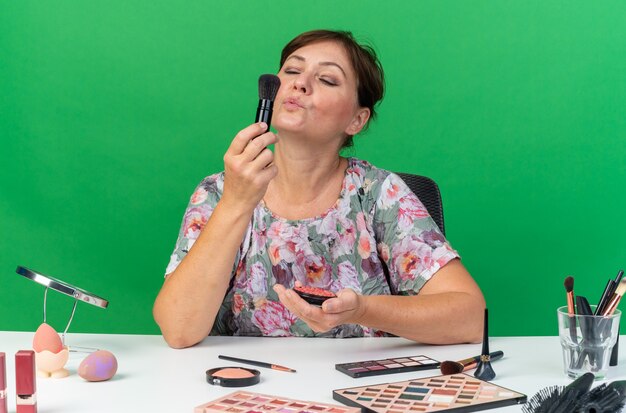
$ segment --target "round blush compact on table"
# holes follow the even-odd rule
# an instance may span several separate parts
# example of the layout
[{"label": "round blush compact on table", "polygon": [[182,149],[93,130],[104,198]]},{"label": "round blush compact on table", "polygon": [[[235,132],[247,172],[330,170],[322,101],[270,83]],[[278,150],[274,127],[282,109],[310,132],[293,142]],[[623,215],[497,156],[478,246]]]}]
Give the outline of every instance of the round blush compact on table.
[{"label": "round blush compact on table", "polygon": [[259,370],[237,367],[218,367],[206,371],[206,379],[209,384],[222,386],[223,387],[241,387],[250,386],[259,383],[260,379],[260,374]]}]

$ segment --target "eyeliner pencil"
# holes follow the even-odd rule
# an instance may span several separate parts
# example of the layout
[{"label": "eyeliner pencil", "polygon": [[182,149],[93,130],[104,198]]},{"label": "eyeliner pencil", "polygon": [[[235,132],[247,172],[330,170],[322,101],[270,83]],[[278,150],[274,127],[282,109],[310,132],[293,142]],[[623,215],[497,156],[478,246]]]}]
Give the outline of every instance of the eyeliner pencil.
[{"label": "eyeliner pencil", "polygon": [[284,371],[289,372],[296,372],[296,370],[286,367],[270,363],[238,358],[229,356],[219,355],[218,358],[226,360],[233,361],[256,366],[261,367],[270,368],[276,370]]}]

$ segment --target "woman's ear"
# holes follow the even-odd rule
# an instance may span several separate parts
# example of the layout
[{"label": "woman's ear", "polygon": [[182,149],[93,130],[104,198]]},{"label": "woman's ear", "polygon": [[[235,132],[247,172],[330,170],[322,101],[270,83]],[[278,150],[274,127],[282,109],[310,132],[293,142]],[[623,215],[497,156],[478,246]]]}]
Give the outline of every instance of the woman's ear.
[{"label": "woman's ear", "polygon": [[348,135],[353,136],[359,133],[367,123],[369,119],[370,115],[370,109],[365,107],[360,107],[356,112],[352,120],[344,132]]}]

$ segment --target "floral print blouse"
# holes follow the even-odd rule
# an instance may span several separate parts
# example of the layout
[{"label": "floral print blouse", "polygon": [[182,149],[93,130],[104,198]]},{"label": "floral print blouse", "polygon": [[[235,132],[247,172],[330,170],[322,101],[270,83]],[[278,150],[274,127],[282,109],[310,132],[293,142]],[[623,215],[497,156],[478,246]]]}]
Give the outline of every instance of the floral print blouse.
[{"label": "floral print blouse", "polygon": [[[277,282],[291,289],[297,279],[304,285],[319,287],[336,292],[344,288],[350,288],[362,295],[415,295],[436,271],[458,255],[447,242],[421,202],[398,176],[388,171],[377,168],[365,161],[349,157],[341,192],[334,206],[320,216],[299,220],[287,220],[273,214],[262,202],[256,207],[234,263],[230,286],[214,323],[211,335],[356,337],[387,335],[383,332],[359,325],[340,325],[327,332],[317,334],[281,304],[272,288]],[[186,210],[177,243],[165,273],[172,273],[192,246],[209,218],[223,191],[224,172],[206,177],[196,189]]]}]

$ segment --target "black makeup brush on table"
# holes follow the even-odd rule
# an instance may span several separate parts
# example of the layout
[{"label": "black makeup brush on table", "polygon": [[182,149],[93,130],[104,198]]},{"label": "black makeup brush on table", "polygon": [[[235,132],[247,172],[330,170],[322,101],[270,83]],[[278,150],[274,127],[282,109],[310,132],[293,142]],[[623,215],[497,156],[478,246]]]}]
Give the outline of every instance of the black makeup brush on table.
[{"label": "black makeup brush on table", "polygon": [[[440,370],[443,375],[457,374],[477,367],[479,360],[480,362],[481,355],[476,356],[457,361],[446,360],[441,362],[440,366]],[[503,351],[496,351],[490,353],[490,361],[494,361],[502,358],[504,354]]]}]

